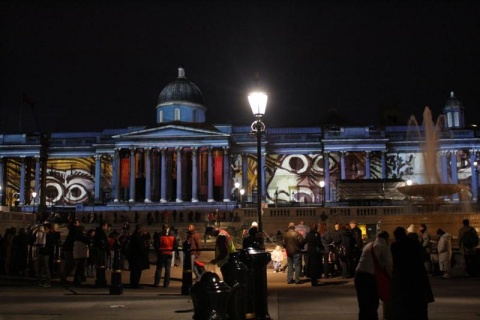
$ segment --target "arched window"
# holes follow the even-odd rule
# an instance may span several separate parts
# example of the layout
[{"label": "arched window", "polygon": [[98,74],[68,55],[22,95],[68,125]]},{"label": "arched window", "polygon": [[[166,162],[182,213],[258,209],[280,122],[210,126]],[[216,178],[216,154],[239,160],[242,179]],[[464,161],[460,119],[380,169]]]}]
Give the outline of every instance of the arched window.
[{"label": "arched window", "polygon": [[163,123],[163,110],[160,110],[158,114],[158,123]]},{"label": "arched window", "polygon": [[180,119],[180,110],[178,107],[176,110],[175,108],[174,119],[175,121],[179,121]]}]

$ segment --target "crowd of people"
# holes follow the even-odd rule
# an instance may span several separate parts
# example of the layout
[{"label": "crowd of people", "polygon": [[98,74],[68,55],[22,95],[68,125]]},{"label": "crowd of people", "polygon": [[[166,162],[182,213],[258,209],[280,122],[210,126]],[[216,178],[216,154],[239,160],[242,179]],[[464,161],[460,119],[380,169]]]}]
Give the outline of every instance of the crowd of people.
[{"label": "crowd of people", "polygon": [[[452,268],[455,261],[452,256],[452,235],[439,227],[433,236],[425,224],[420,224],[418,229],[412,224],[408,228],[398,227],[394,230],[392,242],[387,231],[379,231],[375,240],[365,245],[365,238],[355,220],[345,224],[336,223],[333,230],[328,230],[326,222],[314,223],[308,226],[302,220],[297,224],[291,222],[284,233],[277,233],[278,244],[271,254],[274,272],[287,272],[286,279],[288,284],[302,284],[309,281],[312,286],[320,286],[320,279],[335,277],[354,278],[359,308],[359,319],[377,319],[380,295],[375,279],[381,270],[391,277],[391,297],[383,302],[385,319],[428,319],[428,303],[434,302],[429,277],[439,272],[444,279],[452,278]],[[163,278],[162,287],[169,287],[171,270],[178,260],[182,266],[184,252],[180,249],[186,239],[191,249],[191,269],[197,281],[204,271],[199,260],[203,240],[192,222],[183,236],[164,219],[161,230],[150,235],[140,223],[132,231],[126,222],[120,232],[111,229],[111,225],[105,221],[100,222],[97,228],[87,230],[80,219],[73,219],[69,224],[67,237],[62,241],[57,225],[46,221],[31,228],[8,228],[0,239],[0,273],[12,275],[36,276],[38,286],[50,288],[52,277],[58,277],[63,284],[82,285],[88,277],[96,277],[100,269],[130,269],[129,288],[142,288],[140,281],[143,270],[150,268],[149,250],[153,249],[156,255],[156,269],[152,286],[159,287]],[[215,254],[210,263],[218,265],[223,273],[230,255],[237,251],[232,235],[212,222],[209,214],[204,236],[216,237]],[[458,245],[464,261],[466,276],[474,276],[476,272],[476,248],[479,243],[478,233],[470,224],[468,219],[464,219],[462,228],[458,232]],[[265,249],[262,235],[258,231],[258,226],[253,222],[243,239],[243,248]]]},{"label": "crowd of people", "polygon": [[[329,278],[339,276],[346,279],[354,276],[356,266],[359,260],[363,246],[362,232],[355,221],[351,221],[347,224],[336,223],[334,232],[328,231],[326,224],[323,222],[319,224],[315,223],[307,227],[302,220],[297,226],[294,222],[289,223],[287,230],[283,233],[281,238],[285,249],[287,264],[280,268],[278,266],[274,271],[287,271],[287,283],[292,284],[299,284],[303,283],[300,277],[309,277],[312,286],[318,286],[318,280],[322,278]],[[274,258],[272,258],[274,265],[279,266],[277,258],[281,256],[276,253]]]}]

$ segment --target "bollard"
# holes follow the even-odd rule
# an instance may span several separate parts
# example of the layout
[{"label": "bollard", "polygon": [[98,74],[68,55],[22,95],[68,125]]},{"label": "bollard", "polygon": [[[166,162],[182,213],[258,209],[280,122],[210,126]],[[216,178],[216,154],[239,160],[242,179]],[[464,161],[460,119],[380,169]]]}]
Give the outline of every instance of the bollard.
[{"label": "bollard", "polygon": [[[245,263],[248,269],[246,284],[247,286],[247,319],[271,319],[268,312],[267,283],[267,279],[266,268],[271,259],[270,253],[258,249],[248,248],[241,251],[240,256],[240,260]],[[253,315],[251,312],[253,304]]]},{"label": "bollard", "polygon": [[110,290],[109,291],[110,295],[119,295],[123,294],[122,273],[122,265],[121,246],[118,240],[116,240],[113,247],[114,254],[113,259]]},{"label": "bollard", "polygon": [[184,253],[183,269],[182,276],[182,281],[181,294],[184,295],[188,295],[192,286],[193,281],[192,280],[192,265],[191,252],[190,250],[191,246],[190,242],[187,240],[183,242],[182,250]]},{"label": "bollard", "polygon": [[227,306],[231,291],[231,289],[225,282],[221,281],[219,276],[215,273],[211,272],[205,272],[202,276],[200,281],[193,286],[190,292],[194,306],[194,312],[193,319],[200,320],[224,320],[228,319]]},{"label": "bollard", "polygon": [[227,311],[230,320],[245,320],[247,315],[247,307],[246,302],[248,301],[247,296],[246,277],[248,270],[245,264],[240,259],[239,253],[230,253],[228,262],[223,270],[224,281],[230,286],[232,290],[228,304],[228,311]]}]

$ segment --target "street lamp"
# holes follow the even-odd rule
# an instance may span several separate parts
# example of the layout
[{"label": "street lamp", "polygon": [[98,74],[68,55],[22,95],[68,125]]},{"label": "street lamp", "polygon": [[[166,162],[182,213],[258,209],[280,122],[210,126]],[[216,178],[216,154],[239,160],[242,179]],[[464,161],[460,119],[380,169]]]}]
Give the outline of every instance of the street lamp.
[{"label": "street lamp", "polygon": [[322,201],[321,203],[323,208],[325,205],[325,181],[323,180],[322,179],[319,183],[320,188],[321,192]]},{"label": "street lamp", "polygon": [[240,184],[238,181],[234,183],[234,189],[235,187],[234,193],[235,200],[234,198],[235,202],[236,201],[240,200],[238,199],[239,191]]},{"label": "street lamp", "polygon": [[257,119],[252,123],[251,127],[252,131],[256,136],[257,140],[257,205],[258,227],[258,231],[263,234],[262,211],[262,171],[261,156],[262,158],[261,149],[261,142],[262,136],[265,132],[265,124],[261,121],[262,117],[265,113],[268,97],[266,93],[262,92],[253,92],[248,95],[249,103],[253,114]]},{"label": "street lamp", "polygon": [[480,190],[478,178],[478,168],[479,164],[480,164],[478,160],[476,160],[473,162],[474,168],[476,181],[477,185],[476,184],[477,192],[477,204],[480,203],[480,193],[479,195]]},{"label": "street lamp", "polygon": [[240,198],[241,206],[243,209],[243,197],[245,193],[245,189],[241,188],[243,189],[240,189]]},{"label": "street lamp", "polygon": [[32,194],[33,206],[33,213],[35,213],[35,205],[37,194],[36,192],[32,192],[31,196]]}]

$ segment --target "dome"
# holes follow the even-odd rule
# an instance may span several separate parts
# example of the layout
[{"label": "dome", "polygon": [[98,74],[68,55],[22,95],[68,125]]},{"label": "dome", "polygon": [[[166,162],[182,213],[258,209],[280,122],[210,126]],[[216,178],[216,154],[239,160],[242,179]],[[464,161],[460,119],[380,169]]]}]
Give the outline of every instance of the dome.
[{"label": "dome", "polygon": [[192,82],[188,80],[185,76],[185,72],[183,68],[178,68],[178,78],[174,81],[165,86],[159,95],[158,104],[161,105],[167,104],[175,102],[185,102],[189,103],[198,104],[204,106],[204,99],[202,94],[198,87]]},{"label": "dome", "polygon": [[454,92],[452,91],[450,94],[450,98],[446,101],[445,108],[460,108],[462,107],[462,103],[454,96]]}]

